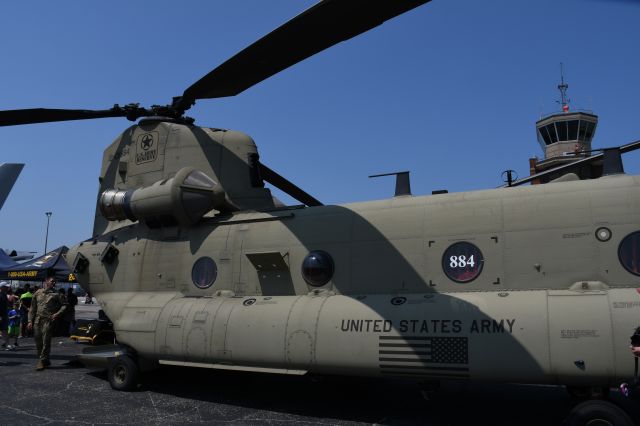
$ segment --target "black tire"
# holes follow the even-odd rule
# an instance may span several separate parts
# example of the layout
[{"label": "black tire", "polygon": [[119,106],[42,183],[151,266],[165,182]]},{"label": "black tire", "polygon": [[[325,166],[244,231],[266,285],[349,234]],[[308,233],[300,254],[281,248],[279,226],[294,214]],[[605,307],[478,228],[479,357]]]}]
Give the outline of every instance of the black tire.
[{"label": "black tire", "polygon": [[108,379],[110,384],[113,389],[123,391],[131,391],[136,389],[139,382],[140,375],[140,371],[134,360],[130,356],[124,355],[110,359],[108,367]]},{"label": "black tire", "polygon": [[634,426],[634,423],[624,410],[610,402],[601,400],[589,400],[579,404],[571,411],[564,424],[567,426]]}]

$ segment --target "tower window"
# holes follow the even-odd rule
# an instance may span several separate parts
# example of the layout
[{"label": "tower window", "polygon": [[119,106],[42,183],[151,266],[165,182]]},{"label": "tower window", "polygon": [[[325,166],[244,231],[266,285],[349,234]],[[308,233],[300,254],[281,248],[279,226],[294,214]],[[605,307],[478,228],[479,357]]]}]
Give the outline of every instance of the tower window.
[{"label": "tower window", "polygon": [[595,128],[595,127],[594,123],[590,122],[585,122],[587,123],[586,127],[585,138],[586,141],[590,141],[592,139]]},{"label": "tower window", "polygon": [[579,140],[585,140],[586,136],[587,121],[581,119],[579,127],[579,131],[578,136]]},{"label": "tower window", "polygon": [[539,132],[542,137],[546,146],[547,145],[552,144],[551,139],[547,130],[546,127],[541,127],[540,129],[539,127]]},{"label": "tower window", "polygon": [[577,120],[572,120],[567,122],[568,126],[568,140],[574,141],[573,140],[578,140],[578,133],[579,121]]},{"label": "tower window", "polygon": [[555,127],[553,123],[552,123],[544,127],[547,129],[551,140],[551,143],[556,143],[558,140]]},{"label": "tower window", "polygon": [[565,121],[555,122],[558,135],[558,141],[567,141],[568,139],[568,129],[567,122]]}]

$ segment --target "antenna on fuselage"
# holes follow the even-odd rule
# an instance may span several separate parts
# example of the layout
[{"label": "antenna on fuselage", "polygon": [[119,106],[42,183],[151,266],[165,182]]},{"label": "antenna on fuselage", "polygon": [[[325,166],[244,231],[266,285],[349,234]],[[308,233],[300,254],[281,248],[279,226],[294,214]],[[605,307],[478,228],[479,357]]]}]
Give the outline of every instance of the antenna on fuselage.
[{"label": "antenna on fuselage", "polygon": [[369,178],[374,178],[386,176],[390,176],[395,175],[396,177],[395,193],[394,196],[396,197],[400,196],[411,195],[409,171],[398,172],[386,173],[382,174],[370,175]]}]

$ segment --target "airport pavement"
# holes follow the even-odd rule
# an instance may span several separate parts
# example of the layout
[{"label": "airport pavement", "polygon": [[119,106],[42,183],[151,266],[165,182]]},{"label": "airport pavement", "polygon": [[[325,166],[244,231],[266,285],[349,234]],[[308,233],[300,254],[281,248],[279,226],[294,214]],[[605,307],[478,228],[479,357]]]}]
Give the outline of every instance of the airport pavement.
[{"label": "airport pavement", "polygon": [[[57,424],[144,425],[175,424],[288,425],[292,424],[323,425],[385,424],[390,425],[551,425],[560,423],[574,403],[562,387],[448,383],[428,401],[424,400],[415,384],[401,381],[330,377],[322,380],[253,373],[228,372],[190,368],[165,368],[146,375],[140,388],[133,392],[119,392],[111,389],[105,372],[76,365],[72,358],[88,345],[75,343],[65,338],[54,338],[52,345],[52,367],[42,372],[35,371],[35,347],[33,339],[20,339],[17,351],[0,351],[0,411],[3,419],[0,423],[14,425]],[[79,305],[76,312],[79,318],[97,317],[98,305]],[[621,401],[637,415],[637,407],[630,401]]]},{"label": "airport pavement", "polygon": [[98,317],[98,312],[100,309],[100,305],[97,303],[87,304],[83,304],[84,300],[76,306],[75,311],[76,319],[92,319]]}]

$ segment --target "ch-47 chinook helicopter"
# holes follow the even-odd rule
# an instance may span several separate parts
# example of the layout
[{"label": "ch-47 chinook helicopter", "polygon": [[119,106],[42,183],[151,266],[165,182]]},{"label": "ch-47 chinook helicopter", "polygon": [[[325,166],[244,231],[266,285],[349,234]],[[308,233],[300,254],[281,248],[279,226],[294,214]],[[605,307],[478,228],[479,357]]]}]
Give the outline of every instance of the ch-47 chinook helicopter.
[{"label": "ch-47 chinook helicopter", "polygon": [[[237,54],[185,90],[169,105],[144,108],[134,104],[103,110],[26,109],[0,112],[0,126],[120,116],[139,121],[121,134],[104,152],[93,237],[72,247],[66,255],[84,289],[93,293],[114,325],[119,346],[95,355],[108,364],[109,380],[114,389],[128,390],[135,387],[140,372],[161,364],[289,374],[337,374],[434,380],[454,379],[566,385],[572,389],[601,390],[634,380],[634,360],[629,351],[629,336],[639,323],[640,294],[640,178],[613,172],[599,179],[556,182],[542,185],[415,197],[407,194],[380,201],[326,206],[262,163],[253,140],[242,132],[197,126],[184,114],[197,100],[233,96],[305,58],[370,29],[429,0],[322,1]],[[625,425],[625,414],[610,402],[591,401],[577,407],[576,416],[599,416]],[[264,182],[283,190],[304,205],[288,208],[275,201]]]}]

